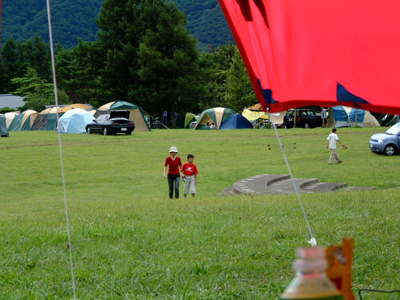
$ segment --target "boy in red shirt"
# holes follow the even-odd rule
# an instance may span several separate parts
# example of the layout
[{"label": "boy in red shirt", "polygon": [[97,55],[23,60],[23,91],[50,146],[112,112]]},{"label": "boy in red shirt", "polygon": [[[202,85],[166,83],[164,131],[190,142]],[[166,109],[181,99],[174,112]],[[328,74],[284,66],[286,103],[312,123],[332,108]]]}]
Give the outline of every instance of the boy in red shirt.
[{"label": "boy in red shirt", "polygon": [[196,191],[195,187],[197,184],[197,177],[198,171],[197,166],[193,163],[194,159],[194,155],[190,153],[187,157],[188,161],[187,163],[184,163],[181,170],[182,176],[184,179],[185,184],[184,185],[184,195],[185,199],[189,191],[189,187],[191,193],[193,197],[195,197]]},{"label": "boy in red shirt", "polygon": [[[173,197],[173,191],[175,190],[175,199],[179,199],[179,191],[180,173],[180,169],[182,166],[181,160],[179,156],[177,156],[178,151],[176,147],[175,148],[174,146],[170,148],[170,156],[166,158],[166,160],[164,166],[164,178],[168,177],[167,176],[166,172],[167,166],[169,167],[168,172],[169,197],[171,200]],[[175,184],[175,188],[174,187]]]}]

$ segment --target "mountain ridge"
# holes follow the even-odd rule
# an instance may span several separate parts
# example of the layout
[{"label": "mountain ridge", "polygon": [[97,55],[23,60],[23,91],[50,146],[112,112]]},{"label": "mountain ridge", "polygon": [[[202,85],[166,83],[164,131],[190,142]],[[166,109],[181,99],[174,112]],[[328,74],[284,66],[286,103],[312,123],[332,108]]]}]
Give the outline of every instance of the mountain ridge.
[{"label": "mountain ridge", "polygon": [[[78,44],[79,38],[85,41],[96,41],[98,28],[96,20],[104,0],[53,0],[51,10],[53,37],[55,44],[59,43],[65,48],[71,48]],[[193,36],[198,39],[199,48],[207,49],[209,45],[218,46],[233,41],[233,38],[218,2],[218,0],[175,0],[174,2],[180,10],[185,12],[187,19],[187,27]],[[5,41],[11,38],[18,42],[24,42],[36,34],[46,41],[49,40],[48,34],[47,9],[45,1],[41,0],[13,0],[13,1],[2,1],[2,34],[2,45],[4,45]]]}]

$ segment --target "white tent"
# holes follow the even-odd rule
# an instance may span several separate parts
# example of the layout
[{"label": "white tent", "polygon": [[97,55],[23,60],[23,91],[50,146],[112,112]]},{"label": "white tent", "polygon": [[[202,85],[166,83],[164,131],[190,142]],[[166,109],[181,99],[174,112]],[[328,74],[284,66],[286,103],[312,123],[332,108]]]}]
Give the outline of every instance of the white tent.
[{"label": "white tent", "polygon": [[61,118],[60,116],[59,123],[60,133],[86,133],[86,125],[90,123],[95,119],[90,113],[83,109],[79,108],[75,108],[65,112]]}]

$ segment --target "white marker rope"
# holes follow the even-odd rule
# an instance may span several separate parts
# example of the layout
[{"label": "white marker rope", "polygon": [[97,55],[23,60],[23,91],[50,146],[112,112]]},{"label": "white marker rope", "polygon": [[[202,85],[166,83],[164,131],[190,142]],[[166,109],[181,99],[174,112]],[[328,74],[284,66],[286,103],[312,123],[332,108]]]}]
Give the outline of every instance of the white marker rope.
[{"label": "white marker rope", "polygon": [[281,142],[280,135],[279,137],[278,131],[275,125],[271,119],[270,117],[269,119],[271,122],[273,127],[281,149],[286,164],[288,169],[291,180],[292,183],[298,199],[304,217],[311,237],[311,241],[307,241],[313,246],[317,246],[317,244],[316,240],[313,235],[304,207],[301,199],[300,194],[296,185],[287,157],[285,153],[284,148]]},{"label": "white marker rope", "polygon": [[64,200],[66,216],[66,220],[68,236],[68,247],[69,251],[71,272],[72,280],[72,285],[74,297],[74,300],[76,300],[76,291],[74,275],[74,266],[73,261],[71,239],[70,228],[66,190],[63,157],[62,146],[60,129],[58,125],[59,123],[59,108],[57,87],[55,66],[54,49],[53,45],[52,28],[51,23],[50,0],[47,0],[47,8],[49,31],[49,38],[51,57],[53,78],[55,101],[57,112],[57,128],[59,145],[61,165],[62,178],[63,184]]}]

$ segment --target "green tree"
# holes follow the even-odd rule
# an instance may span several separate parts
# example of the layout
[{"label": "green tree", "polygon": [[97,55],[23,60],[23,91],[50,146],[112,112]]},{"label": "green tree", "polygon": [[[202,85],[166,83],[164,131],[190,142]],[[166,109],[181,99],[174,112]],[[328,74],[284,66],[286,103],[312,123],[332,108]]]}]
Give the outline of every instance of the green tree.
[{"label": "green tree", "polygon": [[22,75],[24,73],[20,69],[20,64],[18,59],[19,55],[18,51],[18,47],[16,43],[13,39],[6,40],[6,42],[2,50],[1,57],[1,68],[2,66],[1,74],[1,78],[2,86],[1,93],[8,93],[11,91],[16,89],[16,86],[11,83],[11,79]]},{"label": "green tree", "polygon": [[236,49],[233,57],[231,66],[227,72],[226,83],[226,93],[225,100],[228,107],[233,109],[237,111],[241,111],[244,107],[250,106],[257,102],[257,98],[242,59],[238,50]]},{"label": "green tree", "polygon": [[99,26],[99,46],[102,50],[104,57],[104,64],[101,70],[103,88],[106,92],[109,99],[133,100],[128,97],[130,88],[134,88],[137,82],[136,70],[138,69],[137,51],[139,46],[141,33],[140,19],[140,0],[105,0],[101,9],[97,22]]},{"label": "green tree", "polygon": [[206,87],[207,87],[209,96],[202,99],[198,106],[203,110],[211,107],[222,106],[227,106],[225,99],[227,91],[226,90],[226,86],[227,72],[231,66],[233,57],[237,47],[231,43],[227,43],[229,44],[219,46],[214,52],[210,53],[202,53],[202,59],[204,66],[208,71],[208,76],[206,77],[207,83]]},{"label": "green tree", "polygon": [[43,40],[36,35],[36,36],[23,43],[19,42],[18,44],[12,39],[7,40],[3,48],[1,60],[2,64],[2,93],[9,93],[17,88],[11,79],[18,77],[23,77],[28,67],[29,67],[37,71],[38,76],[47,80],[51,80],[51,65],[49,48]]},{"label": "green tree", "polygon": [[[143,16],[150,15],[155,16],[158,21],[158,25],[147,29],[139,48],[139,68],[138,72],[140,79],[140,96],[145,99],[149,108],[168,111],[172,117],[177,112],[183,112],[186,110],[196,109],[199,97],[204,91],[200,76],[201,72],[199,62],[199,57],[196,45],[196,41],[185,28],[186,22],[184,14],[177,9],[175,5],[166,2],[162,0],[147,1],[147,6],[143,7]],[[175,125],[173,117],[171,125]],[[135,96],[136,91],[132,91]]]},{"label": "green tree", "polygon": [[[28,66],[26,74],[22,77],[14,78],[10,81],[18,87],[12,94],[23,96],[27,96],[26,101],[25,108],[29,108],[34,110],[39,111],[46,105],[50,105],[55,103],[54,94],[54,85],[40,78],[36,70]],[[58,89],[58,95],[59,103],[65,104],[69,103],[68,97],[64,91]]]},{"label": "green tree", "polygon": [[102,55],[97,43],[93,42],[85,42],[80,39],[78,46],[70,50],[63,49],[60,44],[56,47],[56,65],[58,85],[60,88],[66,91],[73,103],[89,103],[94,106],[99,106],[107,100],[103,87],[102,89],[100,72],[103,62]]}]

